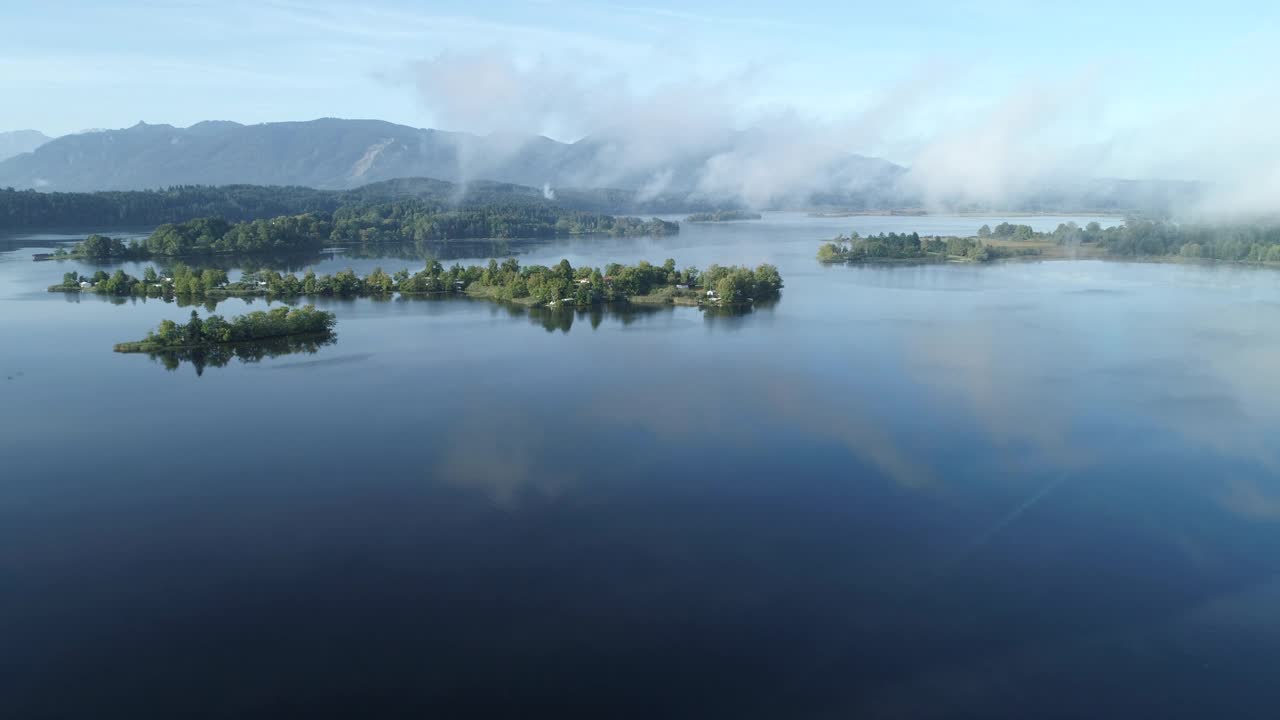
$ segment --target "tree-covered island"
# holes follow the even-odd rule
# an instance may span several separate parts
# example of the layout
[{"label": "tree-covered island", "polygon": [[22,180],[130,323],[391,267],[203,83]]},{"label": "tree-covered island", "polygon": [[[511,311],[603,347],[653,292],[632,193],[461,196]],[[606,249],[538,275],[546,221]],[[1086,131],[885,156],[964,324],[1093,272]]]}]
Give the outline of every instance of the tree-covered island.
[{"label": "tree-covered island", "polygon": [[518,203],[456,207],[440,202],[412,200],[371,205],[342,207],[332,212],[321,211],[239,222],[210,217],[162,225],[144,239],[127,241],[94,233],[69,249],[62,248],[42,259],[142,260],[150,258],[313,250],[335,245],[374,243],[438,241],[481,238],[547,238],[571,235],[605,234],[619,236],[678,234],[679,224],[655,218],[648,220],[565,210],[555,205]]},{"label": "tree-covered island", "polygon": [[123,353],[156,353],[172,351],[204,349],[212,346],[260,342],[299,336],[326,338],[330,336],[336,321],[333,313],[318,310],[311,305],[299,308],[281,307],[266,311],[256,311],[228,320],[216,315],[211,315],[202,320],[194,309],[188,322],[182,325],[170,320],[163,320],[156,330],[149,332],[144,340],[117,344],[114,350]]},{"label": "tree-covered island", "polygon": [[1042,248],[1034,246],[1020,247],[1009,244],[995,243],[976,237],[938,236],[921,236],[917,233],[883,233],[864,237],[855,232],[848,236],[840,236],[820,246],[817,257],[820,262],[829,264],[953,262],[983,262],[1006,257],[1041,255]]},{"label": "tree-covered island", "polygon": [[263,297],[286,300],[302,297],[358,297],[425,296],[449,293],[527,305],[582,306],[619,302],[719,306],[741,306],[778,297],[783,284],[777,268],[768,264],[752,268],[714,265],[703,270],[693,267],[678,269],[673,258],[658,266],[642,261],[631,267],[612,263],[603,268],[573,267],[566,259],[551,267],[536,265],[523,266],[513,257],[500,262],[492,258],[487,265],[445,267],[434,259],[417,273],[401,270],[391,275],[379,268],[363,277],[349,269],[325,276],[309,271],[302,275],[265,271],[246,273],[233,282],[223,269],[195,270],[180,263],[164,276],[149,266],[141,279],[117,269],[112,275],[100,270],[90,277],[73,272],[64,273],[62,282],[49,288],[51,292],[103,294],[113,296],[215,301],[230,297]]},{"label": "tree-covered island", "polygon": [[1122,224],[1105,228],[1095,221],[1081,227],[1074,222],[1062,223],[1052,232],[1037,232],[1030,225],[1002,223],[993,228],[985,224],[972,236],[922,236],[917,233],[884,233],[874,236],[841,236],[820,246],[816,258],[824,263],[979,262],[1018,257],[1110,257],[1148,259],[1208,260],[1243,263],[1280,263],[1280,226],[1239,224],[1225,225],[1181,224],[1129,218]]},{"label": "tree-covered island", "polygon": [[705,212],[688,215],[685,219],[686,222],[697,223],[725,222],[751,220],[758,220],[762,219],[761,213],[743,210],[717,210],[712,212]]}]

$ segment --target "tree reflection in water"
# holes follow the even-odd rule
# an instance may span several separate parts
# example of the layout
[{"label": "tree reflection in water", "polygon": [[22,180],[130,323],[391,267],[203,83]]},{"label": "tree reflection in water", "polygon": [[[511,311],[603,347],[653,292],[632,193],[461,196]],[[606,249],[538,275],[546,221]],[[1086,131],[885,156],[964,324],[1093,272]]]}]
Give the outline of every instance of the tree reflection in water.
[{"label": "tree reflection in water", "polygon": [[176,350],[148,353],[153,360],[158,360],[167,370],[176,371],[185,363],[191,363],[199,377],[206,367],[220,368],[226,366],[234,359],[238,359],[243,363],[255,363],[267,358],[296,354],[315,354],[321,348],[336,343],[336,334],[288,336],[257,341],[208,346],[203,348]]}]

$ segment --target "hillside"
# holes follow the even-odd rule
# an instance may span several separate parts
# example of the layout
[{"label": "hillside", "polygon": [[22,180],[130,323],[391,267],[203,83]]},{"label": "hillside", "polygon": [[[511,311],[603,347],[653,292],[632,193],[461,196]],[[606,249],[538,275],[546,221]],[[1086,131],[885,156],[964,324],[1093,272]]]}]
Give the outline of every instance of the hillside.
[{"label": "hillside", "polygon": [[542,195],[575,209],[611,213],[689,213],[731,208],[807,208],[834,211],[869,211],[925,207],[955,211],[1146,212],[1161,214],[1190,203],[1202,189],[1198,184],[1099,179],[1066,185],[1022,188],[1001,207],[923,197],[908,169],[884,160],[846,153],[834,148],[809,147],[799,164],[789,161],[784,140],[746,130],[683,149],[645,146],[643,153],[618,135],[600,134],[567,144],[538,136],[505,134],[481,135],[416,128],[381,121],[331,119],[246,125],[225,121],[207,121],[185,128],[140,123],[127,129],[86,132],[54,139],[29,152],[0,161],[0,187],[60,192],[147,190],[187,186],[274,186],[383,195],[459,194],[465,184],[468,196]]},{"label": "hillside", "polygon": [[[722,143],[676,155],[628,157],[623,142],[604,135],[564,144],[544,137],[497,134],[484,136],[411,127],[373,120],[329,119],[247,125],[230,122],[202,122],[187,128],[141,123],[126,129],[89,132],[57,138],[30,153],[0,162],[0,187],[59,191],[139,190],[184,185],[288,185],[340,190],[398,178],[429,177],[455,183],[483,179],[536,187],[610,187],[633,191],[647,188],[646,199],[666,194],[684,196],[698,189],[713,158],[743,147],[754,150],[757,139],[744,132],[726,137]],[[833,158],[830,176],[840,181],[853,176],[890,181],[904,169],[882,160],[846,155]],[[655,175],[662,180],[660,188],[653,188]]]}]

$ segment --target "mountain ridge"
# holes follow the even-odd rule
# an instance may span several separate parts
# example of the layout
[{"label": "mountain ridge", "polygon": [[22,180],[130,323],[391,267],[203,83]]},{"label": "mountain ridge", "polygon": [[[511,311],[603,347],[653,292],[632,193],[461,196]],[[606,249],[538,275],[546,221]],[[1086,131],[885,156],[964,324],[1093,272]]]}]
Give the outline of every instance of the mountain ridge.
[{"label": "mountain ridge", "polygon": [[[906,168],[886,160],[803,143],[795,145],[755,131],[733,131],[694,146],[676,147],[649,144],[610,130],[567,143],[542,136],[505,133],[482,135],[401,125],[376,119],[328,118],[247,125],[227,120],[206,120],[185,128],[141,122],[128,128],[80,133],[49,140],[29,151],[0,161],[0,187],[68,192],[148,190],[190,185],[296,186],[341,191],[403,178],[432,178],[460,185],[482,180],[541,188],[549,195],[571,189],[613,189],[631,193],[625,204],[643,206],[647,199],[663,198],[661,205],[677,212],[715,206],[873,210],[920,208],[927,204]],[[957,201],[941,204],[952,210],[1165,212],[1191,201],[1203,188],[1202,184],[1104,179],[1028,188],[1021,196],[998,207]],[[797,148],[805,154],[797,163],[789,155]],[[693,199],[683,207],[671,198]]]},{"label": "mountain ridge", "polygon": [[[0,186],[68,191],[139,190],[190,184],[300,185],[324,189],[347,189],[368,183],[404,177],[431,177],[453,182],[485,179],[534,186],[614,187],[637,190],[652,184],[654,176],[669,173],[665,186],[688,192],[698,188],[698,170],[708,162],[712,153],[695,151],[650,162],[642,159],[620,164],[620,141],[596,135],[568,144],[542,136],[501,133],[486,135],[405,126],[379,120],[322,118],[314,120],[245,125],[229,121],[204,121],[183,129],[171,125],[139,123],[128,128],[70,135],[52,140],[27,154],[0,161]],[[840,161],[866,167],[878,175],[903,173],[903,168],[883,160],[850,155]],[[712,152],[728,149],[736,138],[729,138]]]}]

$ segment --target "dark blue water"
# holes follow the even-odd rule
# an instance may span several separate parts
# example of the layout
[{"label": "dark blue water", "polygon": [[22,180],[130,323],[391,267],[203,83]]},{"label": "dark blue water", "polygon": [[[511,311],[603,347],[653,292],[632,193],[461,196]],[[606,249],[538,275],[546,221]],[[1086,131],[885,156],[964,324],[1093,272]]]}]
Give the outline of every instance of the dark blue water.
[{"label": "dark blue water", "polygon": [[[172,372],[144,356],[112,354],[111,346],[190,310],[154,300],[71,299],[42,290],[79,264],[31,263],[55,238],[8,238],[0,272],[0,717],[1029,717],[1273,717],[1280,654],[1280,274],[1251,268],[1086,261],[880,268],[822,267],[812,259],[819,241],[840,231],[966,232],[991,218],[768,218],[765,222],[686,227],[673,239],[581,239],[521,249],[523,261],[777,263],[787,284],[780,302],[744,316],[705,315],[693,307],[624,313],[539,313],[468,300],[322,302],[339,316],[337,343],[314,354]],[[416,267],[411,259],[306,259],[320,270]],[[238,315],[246,303],[229,300],[218,312]]]}]

